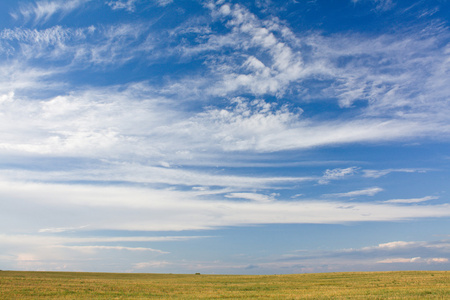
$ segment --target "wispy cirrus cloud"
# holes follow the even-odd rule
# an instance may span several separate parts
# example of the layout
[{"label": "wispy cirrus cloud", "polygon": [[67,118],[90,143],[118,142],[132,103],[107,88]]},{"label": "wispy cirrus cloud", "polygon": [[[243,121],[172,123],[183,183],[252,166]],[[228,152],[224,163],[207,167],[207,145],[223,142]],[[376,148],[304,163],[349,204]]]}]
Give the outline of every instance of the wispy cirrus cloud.
[{"label": "wispy cirrus cloud", "polygon": [[[379,94],[391,97],[405,87],[402,82],[390,84],[389,80],[402,80],[418,74],[408,73],[404,76],[391,76],[387,74],[378,77],[377,82],[367,78],[378,65],[370,64],[356,68],[361,57],[378,59],[379,55],[394,58],[389,68],[407,72],[410,61],[403,61],[397,54],[402,48],[420,52],[407,55],[420,57],[414,62],[427,64],[423,69],[435,73],[434,85],[446,86],[441,75],[446,72],[446,63],[439,63],[443,56],[442,49],[436,48],[442,29],[429,29],[429,35],[418,41],[407,35],[402,43],[395,37],[380,36],[373,46],[373,39],[358,36],[330,37],[325,38],[313,33],[303,40],[313,48],[314,61],[303,57],[299,42],[286,26],[273,19],[262,21],[241,6],[225,5],[212,8],[212,12],[218,14],[218,19],[233,29],[230,33],[222,35],[209,31],[198,45],[183,45],[183,51],[194,56],[207,52],[217,53],[224,47],[230,47],[232,53],[246,52],[248,47],[254,47],[271,56],[270,61],[257,54],[240,56],[244,61],[238,61],[232,56],[224,56],[224,60],[210,64],[211,77],[215,84],[208,79],[171,83],[158,89],[168,96],[178,98],[187,91],[205,95],[232,95],[237,91],[246,90],[256,95],[272,94],[281,95],[288,89],[293,88],[305,80],[324,78],[335,82],[330,88],[318,92],[324,97],[332,91],[339,99],[343,108],[350,107],[356,99],[371,99],[361,115],[351,119],[338,119],[321,122],[301,117],[301,112],[292,110],[285,106],[264,108],[273,104],[263,101],[249,105],[244,103],[227,109],[209,108],[188,120],[175,124],[173,128],[190,126],[199,128],[215,137],[214,142],[229,151],[251,150],[261,152],[279,151],[345,143],[391,140],[421,136],[445,135],[450,131],[443,117],[446,107],[434,110],[435,104],[423,108],[424,102],[408,97],[407,102],[386,100],[382,105]],[[81,30],[72,30],[56,27],[41,32],[17,29],[2,32],[6,39],[14,38],[21,43],[25,57],[72,58],[68,63],[79,66],[88,63],[104,65],[118,65],[137,58],[155,48],[164,49],[164,44],[153,45],[144,37],[149,32],[128,23],[100,30],[92,27]],[[392,108],[399,113],[387,120],[383,115]],[[338,66],[333,62],[344,56],[348,58],[348,63]],[[440,101],[442,94],[430,97],[440,106],[447,102]],[[365,86],[363,94],[353,94],[359,90],[355,86]],[[373,118],[367,119],[364,114],[377,112]],[[407,116],[402,112],[404,107],[410,107]],[[368,81],[370,85],[360,84],[359,79]],[[237,72],[235,65],[242,66],[242,72]],[[440,87],[435,86],[432,91],[443,91]],[[373,85],[390,87],[373,89]],[[430,122],[429,114],[436,117]],[[375,109],[380,104],[383,109]],[[411,114],[415,110],[423,112]],[[338,37],[341,43],[334,42]],[[354,72],[367,72],[360,75]],[[418,82],[422,82],[421,78],[416,78]],[[331,45],[342,45],[337,48]]]},{"label": "wispy cirrus cloud", "polygon": [[[390,139],[398,140],[411,134],[415,136],[434,135],[427,130],[436,130],[437,135],[447,135],[448,129],[443,112],[449,110],[443,91],[447,89],[447,85],[442,82],[442,74],[448,71],[447,54],[438,41],[444,39],[447,31],[439,25],[431,26],[423,30],[421,38],[410,32],[397,35],[383,35],[378,37],[354,35],[324,37],[315,33],[308,35],[301,41],[289,35],[289,29],[273,20],[260,20],[243,7],[226,4],[218,7],[212,6],[213,13],[220,20],[228,20],[227,24],[231,30],[226,34],[205,33],[199,43],[194,45],[183,45],[182,52],[194,57],[203,53],[213,53],[225,48],[234,53],[234,57],[225,56],[220,60],[211,61],[210,66],[215,84],[206,91],[213,95],[225,95],[244,90],[256,95],[270,94],[279,96],[291,89],[301,94],[302,81],[308,82],[307,100],[316,100],[329,97],[336,98],[344,111],[352,108],[354,102],[362,101],[366,104],[359,110],[361,115],[352,119],[341,120],[329,125],[343,130],[326,137],[332,144],[341,138],[349,141],[353,137],[344,138],[340,132],[353,133],[362,139],[372,139],[388,123],[399,130],[395,133],[384,131],[383,136],[394,134]],[[297,122],[298,127],[289,131],[285,130],[273,140],[268,137],[264,143],[276,145],[280,148],[275,150],[311,147],[320,143],[318,138],[308,146],[310,132],[301,127],[313,128],[315,124]],[[429,105],[421,100],[427,94],[437,106]],[[311,80],[324,82],[321,89],[311,86]],[[202,89],[209,84],[200,80],[194,91],[198,92],[197,88]],[[421,66],[422,73],[412,73],[408,70],[418,69],[412,65]],[[253,47],[260,50],[249,55],[247,49]],[[386,58],[386,66],[378,64],[380,57]],[[360,123],[359,117],[363,118],[371,125]],[[309,52],[301,47],[302,44],[313,49]],[[406,124],[413,129],[414,133],[406,131]],[[279,44],[280,52],[272,51]],[[430,115],[434,115],[434,121],[430,123]],[[279,139],[287,139],[289,134],[289,143]],[[416,57],[414,61],[405,57]],[[260,53],[268,54],[270,59]],[[317,133],[321,128],[314,128]],[[359,128],[366,133],[358,132]],[[414,94],[411,89],[418,90]],[[325,133],[329,128],[323,128]]]},{"label": "wispy cirrus cloud", "polygon": [[[0,105],[7,112],[2,119],[4,133],[0,147],[4,151],[16,151],[27,155],[34,154],[74,155],[93,158],[104,157],[136,157],[151,156],[159,161],[167,159],[169,155],[174,162],[206,156],[213,157],[221,154],[239,151],[270,152],[356,142],[371,142],[389,140],[412,135],[416,135],[418,130],[424,134],[430,131],[419,124],[400,122],[380,122],[369,120],[318,123],[302,120],[298,112],[291,112],[288,107],[278,107],[263,101],[250,102],[245,101],[223,109],[209,108],[194,114],[179,110],[173,104],[176,100],[160,96],[148,84],[137,84],[126,87],[116,87],[89,89],[74,92],[41,101],[30,101],[17,96],[9,90],[3,96],[11,101],[3,101]],[[347,169],[326,171],[322,179],[322,183],[355,173],[356,169],[352,167]],[[23,88],[38,87],[45,75],[39,75]],[[15,133],[14,137],[8,134],[13,126]],[[49,84],[55,84],[51,81],[43,81]]]},{"label": "wispy cirrus cloud", "polygon": [[383,189],[378,187],[371,187],[373,188],[361,189],[363,190],[358,190],[342,193],[327,194],[323,196],[343,197],[349,197],[368,196],[373,196],[377,194],[378,193],[383,191]]},{"label": "wispy cirrus cloud", "polygon": [[426,264],[435,263],[446,263],[450,260],[447,258],[428,258],[415,257],[411,258],[396,258],[384,259],[377,262],[378,263],[392,264],[403,263],[428,263]]},{"label": "wispy cirrus cloud", "polygon": [[77,30],[66,29],[60,26],[56,26],[41,30],[23,28],[5,29],[1,31],[0,36],[1,41],[16,41],[20,43],[24,43],[31,44],[35,47],[41,45],[52,45],[63,44],[71,38],[78,36],[84,38],[85,34],[84,35],[83,29],[75,29]]},{"label": "wispy cirrus cloud", "polygon": [[104,250],[116,250],[123,251],[121,250],[132,251],[147,251],[154,252],[162,254],[167,254],[170,252],[166,252],[161,250],[151,248],[137,247],[112,246],[100,246],[96,245],[92,246],[66,246],[61,245],[57,246],[53,246],[53,247],[58,248],[63,248],[71,250],[75,250],[83,252],[90,252]]},{"label": "wispy cirrus cloud", "polygon": [[[314,200],[284,201],[280,199],[268,202],[254,201],[233,201],[214,196],[205,197],[197,191],[192,191],[136,187],[116,187],[108,186],[6,182],[0,185],[1,196],[10,200],[0,205],[6,216],[0,223],[1,228],[20,228],[25,231],[37,231],[42,228],[48,228],[48,224],[58,224],[62,227],[76,227],[89,224],[89,230],[146,230],[150,231],[212,229],[227,226],[236,226],[260,224],[301,224],[305,223],[328,224],[345,222],[403,220],[430,217],[445,217],[450,215],[450,207],[446,204],[410,206],[382,203],[374,203]],[[119,209],[121,213],[120,217],[111,218],[110,213]],[[31,221],[25,224],[18,221],[25,217]],[[61,213],[67,210],[73,211],[72,216]],[[18,207],[29,207],[19,211]],[[62,214],[65,219],[59,219]]]},{"label": "wispy cirrus cloud", "polygon": [[65,182],[67,183],[80,180],[99,183],[118,182],[118,181],[143,185],[158,185],[179,186],[191,187],[197,195],[211,195],[235,191],[245,191],[255,189],[270,189],[282,187],[294,184],[298,184],[317,181],[315,177],[262,176],[249,176],[229,174],[218,174],[214,171],[208,170],[186,170],[182,168],[171,168],[135,163],[131,164],[123,162],[117,162],[111,161],[97,166],[93,169],[86,166],[80,170],[36,171],[20,169],[6,169],[2,170],[2,177],[18,180],[25,178],[33,181],[42,182]]},{"label": "wispy cirrus cloud", "polygon": [[375,6],[375,8],[374,9],[378,11],[386,11],[391,9],[396,5],[395,0],[350,0],[354,3],[363,2],[372,2]]},{"label": "wispy cirrus cloud", "polygon": [[435,196],[427,196],[425,197],[419,198],[401,199],[394,199],[383,201],[385,203],[404,204],[419,203],[428,201],[433,200],[439,199],[439,197]]},{"label": "wispy cirrus cloud", "polygon": [[136,10],[136,5],[140,3],[144,3],[148,4],[148,2],[152,2],[157,5],[163,7],[168,5],[172,3],[174,1],[172,0],[155,0],[151,1],[133,0],[111,0],[113,1],[108,1],[107,4],[114,10],[121,10],[121,9],[125,10],[129,12],[135,12]]},{"label": "wispy cirrus cloud", "polygon": [[56,0],[39,0],[31,3],[21,4],[19,10],[15,12],[10,13],[13,18],[18,19],[23,18],[27,22],[31,20],[36,24],[40,23],[44,23],[48,21],[51,17],[58,14],[61,16],[63,16],[69,13],[78,8],[86,3],[90,2],[92,0],[70,0],[66,1]]},{"label": "wispy cirrus cloud", "polygon": [[320,184],[326,184],[333,180],[341,179],[347,176],[350,176],[356,173],[359,168],[357,167],[348,167],[350,168],[345,168],[327,169],[324,173],[322,177],[319,181]]},{"label": "wispy cirrus cloud", "polygon": [[130,0],[124,1],[117,0],[113,1],[110,1],[106,3],[112,8],[110,9],[116,10],[123,9],[130,12],[134,12],[136,8],[135,5],[137,1],[138,0]]},{"label": "wispy cirrus cloud", "polygon": [[[284,37],[283,41],[276,37],[276,33],[286,36],[291,36],[287,27],[281,28],[277,22],[272,20],[262,21],[243,7],[237,4],[233,5],[227,3],[217,6],[211,3],[209,6],[213,14],[234,30],[223,36],[210,35],[205,38],[206,42],[202,44],[183,48],[184,53],[189,55],[227,48],[233,49],[237,59],[226,60],[222,63],[212,65],[215,72],[219,71],[222,79],[210,89],[211,93],[223,95],[244,89],[257,95],[268,94],[283,94],[290,83],[301,78],[304,72],[302,58],[289,45]],[[242,50],[255,47],[270,56],[269,60],[253,55],[244,54]]]},{"label": "wispy cirrus cloud", "polygon": [[[24,235],[12,234],[1,234],[0,237],[5,244],[17,245],[20,244],[31,244],[35,246],[42,246],[46,245],[55,246],[85,245],[100,244],[106,245],[112,243],[135,242],[143,243],[154,242],[177,242],[188,241],[193,239],[210,238],[210,236],[131,236],[119,236],[107,237],[103,236],[99,237],[98,236],[92,237],[70,237],[58,235],[49,235],[49,233],[60,233],[58,232],[41,231],[40,229],[39,234],[28,234]],[[78,234],[83,230],[77,230]]]},{"label": "wispy cirrus cloud", "polygon": [[274,201],[277,194],[266,195],[262,194],[254,193],[231,193],[225,195],[226,198],[237,199],[244,199],[259,202],[266,203]]},{"label": "wispy cirrus cloud", "polygon": [[59,233],[71,231],[74,231],[82,229],[88,227],[88,225],[82,225],[84,226],[74,227],[69,227],[51,228],[47,228],[39,229],[39,233]]},{"label": "wispy cirrus cloud", "polygon": [[373,170],[362,170],[363,174],[364,177],[373,178],[378,178],[384,176],[388,174],[397,172],[404,173],[412,173],[419,172],[424,173],[427,171],[423,169],[417,169],[403,168],[401,169],[393,169]]},{"label": "wispy cirrus cloud", "polygon": [[[7,64],[0,65],[0,94],[3,100],[1,105],[14,105],[13,103],[19,96],[21,94],[32,92],[34,93],[35,97],[39,98],[40,94],[50,91],[61,91],[61,88],[67,86],[63,82],[53,81],[54,76],[60,75],[62,71],[60,68],[50,69],[28,65],[18,60],[15,60]],[[16,79],[20,77],[20,81]]]},{"label": "wispy cirrus cloud", "polygon": [[[341,36],[328,39],[318,36],[312,37],[310,42],[318,50],[314,55],[328,61],[334,57],[336,59],[349,57],[345,64],[337,65],[331,62],[330,73],[337,80],[328,90],[330,96],[337,97],[342,107],[350,107],[357,101],[363,101],[367,103],[366,114],[374,116],[391,116],[397,118],[416,118],[420,119],[424,116],[423,110],[441,117],[439,109],[449,110],[444,100],[447,87],[443,85],[441,75],[449,70],[448,54],[444,48],[437,46],[439,40],[449,33],[443,25],[438,25],[422,29],[422,33],[407,33],[396,35],[383,35],[375,38],[371,37]],[[426,94],[439,108],[431,106],[421,100]],[[422,68],[422,72],[416,73],[411,73],[410,68]],[[385,65],[374,65],[381,60],[387,60]],[[338,41],[343,48],[333,46]],[[346,48],[351,44],[355,45],[355,49]],[[359,39],[359,46],[353,43]],[[443,90],[434,90],[439,86]],[[418,58],[413,60],[412,56]]]},{"label": "wispy cirrus cloud", "polygon": [[[54,64],[57,61],[60,65],[53,68],[63,70],[66,74],[74,71],[87,68],[93,65],[100,65],[109,66],[113,64],[117,67],[138,56],[138,53],[144,53],[149,51],[154,48],[151,43],[140,41],[148,33],[146,28],[141,24],[119,24],[98,28],[92,25],[84,28],[66,28],[59,25],[41,30],[20,28],[6,29],[0,32],[0,43],[4,43],[5,55],[9,55],[18,59],[27,61],[37,59],[44,63]],[[123,52],[128,47],[130,51]]]},{"label": "wispy cirrus cloud", "polygon": [[[302,90],[307,90],[304,98],[318,100],[332,97],[337,99],[342,108],[351,108],[355,102],[366,104],[362,110],[363,115],[376,117],[387,116],[398,121],[413,120],[426,123],[430,120],[424,116],[431,114],[443,122],[442,110],[448,111],[449,107],[444,100],[447,88],[442,75],[449,71],[448,54],[439,41],[445,40],[449,32],[443,24],[434,24],[424,28],[420,31],[400,31],[396,34],[385,34],[377,36],[369,36],[346,34],[338,34],[325,37],[317,33],[311,33],[298,38],[290,32],[289,28],[274,19],[261,20],[241,6],[225,4],[220,6],[210,5],[213,15],[231,29],[222,35],[211,32],[203,34],[196,44],[183,44],[180,51],[186,55],[194,57],[202,54],[220,53],[227,48],[234,56],[225,55],[221,60],[212,60],[209,64],[215,84],[207,90],[213,95],[225,95],[244,90],[257,95],[271,94],[280,96],[290,90],[298,93],[302,98]],[[429,96],[435,106],[421,100]],[[420,69],[420,72],[410,72],[414,69]],[[309,87],[303,87],[303,82],[307,83]],[[255,48],[259,51],[247,51]],[[315,89],[314,80],[318,83]]]}]

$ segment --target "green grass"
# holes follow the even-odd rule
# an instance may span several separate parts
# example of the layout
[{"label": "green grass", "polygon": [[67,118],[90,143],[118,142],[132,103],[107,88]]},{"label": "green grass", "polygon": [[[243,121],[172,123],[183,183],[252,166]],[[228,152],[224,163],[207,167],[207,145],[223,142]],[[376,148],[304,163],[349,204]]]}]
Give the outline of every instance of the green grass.
[{"label": "green grass", "polygon": [[424,271],[392,272],[323,273],[319,274],[273,275],[264,276],[192,275],[150,274],[88,273],[62,272],[34,272],[0,271],[0,299],[29,299],[33,298],[52,299],[123,299],[127,298],[140,299],[146,298],[163,299],[345,299],[450,299],[450,272]]}]

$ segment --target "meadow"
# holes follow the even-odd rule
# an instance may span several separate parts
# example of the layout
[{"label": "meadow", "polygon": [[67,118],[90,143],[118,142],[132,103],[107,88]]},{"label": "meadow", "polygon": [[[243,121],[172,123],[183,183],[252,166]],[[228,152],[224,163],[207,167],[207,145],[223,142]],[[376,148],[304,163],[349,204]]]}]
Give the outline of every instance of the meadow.
[{"label": "meadow", "polygon": [[0,271],[0,299],[124,299],[128,298],[139,299],[149,298],[154,299],[312,299],[450,299],[450,271],[363,272],[347,273],[298,274],[294,275],[231,275],[157,274],[102,273],[48,272]]}]

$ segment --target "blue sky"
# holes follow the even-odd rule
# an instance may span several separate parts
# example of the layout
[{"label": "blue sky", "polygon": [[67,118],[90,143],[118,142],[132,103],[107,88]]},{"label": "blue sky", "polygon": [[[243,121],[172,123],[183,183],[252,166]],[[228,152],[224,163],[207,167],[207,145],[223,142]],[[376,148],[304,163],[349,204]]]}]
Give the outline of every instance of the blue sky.
[{"label": "blue sky", "polygon": [[1,1],[0,7],[0,269],[124,272],[247,274],[398,270],[448,270],[450,266],[450,217],[449,194],[450,164],[450,1],[345,0],[249,1],[103,0]]}]

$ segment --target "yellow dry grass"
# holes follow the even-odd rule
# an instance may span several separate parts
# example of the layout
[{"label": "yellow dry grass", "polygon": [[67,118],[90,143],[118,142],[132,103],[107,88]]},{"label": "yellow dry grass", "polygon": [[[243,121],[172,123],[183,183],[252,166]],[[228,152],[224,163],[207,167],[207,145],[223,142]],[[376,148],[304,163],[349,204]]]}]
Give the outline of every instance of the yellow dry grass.
[{"label": "yellow dry grass", "polygon": [[318,274],[274,275],[251,276],[231,275],[200,275],[100,273],[52,272],[34,272],[0,271],[0,299],[143,299],[147,298],[160,299],[450,299],[450,272],[424,271],[389,272],[322,273]]}]

